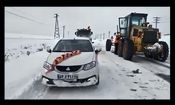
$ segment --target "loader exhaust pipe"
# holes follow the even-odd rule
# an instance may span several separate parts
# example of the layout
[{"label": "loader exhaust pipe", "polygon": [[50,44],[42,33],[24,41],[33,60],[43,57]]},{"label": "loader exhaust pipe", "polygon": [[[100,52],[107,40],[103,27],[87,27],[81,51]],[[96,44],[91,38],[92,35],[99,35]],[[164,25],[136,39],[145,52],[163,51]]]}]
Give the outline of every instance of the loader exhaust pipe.
[{"label": "loader exhaust pipe", "polygon": [[118,25],[117,26],[117,34],[119,32]]}]

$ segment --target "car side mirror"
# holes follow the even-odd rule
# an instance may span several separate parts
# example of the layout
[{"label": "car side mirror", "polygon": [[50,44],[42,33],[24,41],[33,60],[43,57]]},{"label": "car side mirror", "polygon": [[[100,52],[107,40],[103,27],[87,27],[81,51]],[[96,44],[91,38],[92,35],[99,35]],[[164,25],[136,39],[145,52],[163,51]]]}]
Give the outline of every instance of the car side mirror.
[{"label": "car side mirror", "polygon": [[101,50],[101,48],[97,49],[95,49],[95,53],[98,54]]},{"label": "car side mirror", "polygon": [[53,51],[51,49],[47,49],[47,52],[50,53]]},{"label": "car side mirror", "polygon": [[49,53],[53,52],[52,51],[50,47],[47,47],[47,52]]}]

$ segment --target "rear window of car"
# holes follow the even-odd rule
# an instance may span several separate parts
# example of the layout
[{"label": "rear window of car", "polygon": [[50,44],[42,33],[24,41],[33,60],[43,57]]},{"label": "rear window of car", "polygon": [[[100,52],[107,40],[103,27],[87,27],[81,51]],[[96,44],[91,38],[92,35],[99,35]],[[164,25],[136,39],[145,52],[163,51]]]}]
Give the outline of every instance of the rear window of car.
[{"label": "rear window of car", "polygon": [[76,50],[80,50],[82,52],[93,52],[93,48],[92,45],[89,40],[78,40],[74,39],[76,40],[60,40],[56,45],[53,50],[53,52],[68,52]]}]

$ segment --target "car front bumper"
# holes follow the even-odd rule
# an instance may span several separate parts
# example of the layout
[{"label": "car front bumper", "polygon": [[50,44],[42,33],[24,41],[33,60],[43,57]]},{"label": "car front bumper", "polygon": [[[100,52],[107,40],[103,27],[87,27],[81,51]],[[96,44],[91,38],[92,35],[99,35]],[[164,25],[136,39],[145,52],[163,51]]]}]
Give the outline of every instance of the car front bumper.
[{"label": "car front bumper", "polygon": [[98,81],[99,83],[98,79],[99,78],[95,75],[90,77],[82,79],[78,79],[77,81],[67,81],[55,79],[52,79],[42,76],[42,84],[52,87],[52,86],[63,87],[78,87],[85,86],[89,86],[97,84]]},{"label": "car front bumper", "polygon": [[[66,73],[62,72],[52,71],[47,74],[46,74],[43,69],[42,74],[42,83],[48,86],[66,87],[75,87],[88,86],[97,84],[99,81],[99,71],[98,66],[97,66],[89,70],[87,70],[85,71],[80,69],[78,72],[74,72]],[[58,79],[58,74],[63,74],[78,75],[78,76],[77,80],[73,81],[69,81],[63,80]]]}]

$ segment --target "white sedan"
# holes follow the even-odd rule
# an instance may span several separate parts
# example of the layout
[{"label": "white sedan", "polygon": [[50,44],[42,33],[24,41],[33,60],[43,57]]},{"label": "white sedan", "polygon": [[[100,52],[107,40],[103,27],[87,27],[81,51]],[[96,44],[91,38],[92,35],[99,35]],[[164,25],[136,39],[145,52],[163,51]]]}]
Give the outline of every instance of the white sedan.
[{"label": "white sedan", "polygon": [[50,53],[47,59],[44,64],[42,72],[42,83],[48,86],[68,87],[87,86],[94,85],[98,85],[99,83],[99,70],[97,57],[99,52],[102,50],[93,48],[91,41],[87,38],[75,38],[73,39],[62,39],[58,41],[58,42],[53,49],[54,50],[49,49],[48,52]]}]

